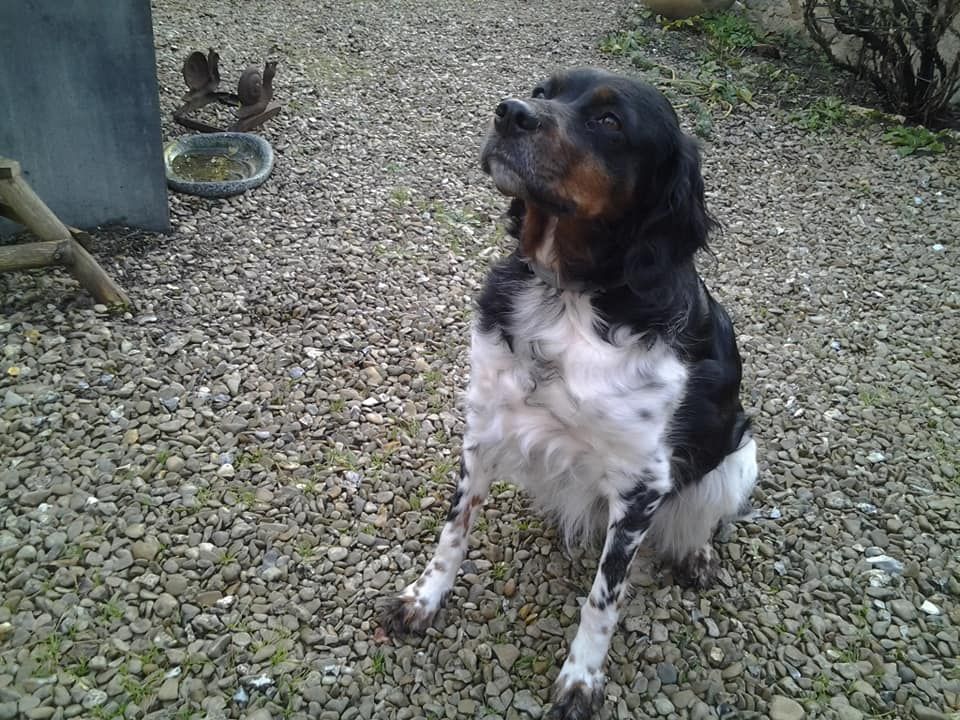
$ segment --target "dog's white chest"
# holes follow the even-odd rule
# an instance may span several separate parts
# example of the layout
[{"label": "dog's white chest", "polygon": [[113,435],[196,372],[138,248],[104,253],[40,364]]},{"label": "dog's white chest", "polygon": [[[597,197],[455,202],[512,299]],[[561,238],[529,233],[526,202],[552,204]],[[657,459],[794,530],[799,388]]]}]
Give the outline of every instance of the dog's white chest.
[{"label": "dog's white chest", "polygon": [[663,463],[666,427],[683,393],[687,371],[671,349],[661,343],[650,344],[625,332],[613,332],[614,342],[601,338],[589,297],[568,292],[545,300],[543,290],[533,287],[528,298],[520,297],[512,328],[513,350],[497,334],[473,333],[471,379],[467,397],[469,441],[482,446],[501,478],[524,486],[541,503],[570,522],[568,505],[593,506],[597,500],[634,485],[638,474],[658,456]]}]

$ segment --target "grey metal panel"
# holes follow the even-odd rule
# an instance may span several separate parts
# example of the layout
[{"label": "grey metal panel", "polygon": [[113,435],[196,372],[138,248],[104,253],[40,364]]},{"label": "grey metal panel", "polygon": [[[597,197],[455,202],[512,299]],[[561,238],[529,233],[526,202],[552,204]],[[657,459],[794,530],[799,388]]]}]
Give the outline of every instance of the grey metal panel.
[{"label": "grey metal panel", "polygon": [[[168,204],[164,166],[150,0],[0,0],[0,154],[20,161],[26,180],[64,223],[83,228],[116,224],[162,231],[169,230]],[[18,228],[7,222],[0,232]]]}]

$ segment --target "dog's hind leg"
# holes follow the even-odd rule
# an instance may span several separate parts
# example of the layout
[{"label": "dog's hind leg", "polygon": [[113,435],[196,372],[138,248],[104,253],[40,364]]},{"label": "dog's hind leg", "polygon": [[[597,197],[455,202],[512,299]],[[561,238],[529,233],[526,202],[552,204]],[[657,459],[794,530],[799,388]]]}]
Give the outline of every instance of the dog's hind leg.
[{"label": "dog's hind leg", "polygon": [[675,579],[682,584],[700,589],[709,587],[714,580],[718,569],[718,559],[711,542],[712,537],[721,522],[736,518],[748,501],[757,479],[756,442],[751,436],[746,436],[737,450],[727,456],[720,465],[702,478],[699,482],[688,485],[667,499],[654,517],[648,537],[660,558],[673,566]]},{"label": "dog's hind leg", "polygon": [[398,596],[388,599],[381,608],[380,624],[389,635],[397,637],[411,632],[422,633],[430,626],[452,588],[467,549],[467,538],[476,516],[488,494],[491,481],[491,472],[476,444],[471,444],[468,433],[461,458],[460,478],[434,554],[419,578],[404,589]]}]

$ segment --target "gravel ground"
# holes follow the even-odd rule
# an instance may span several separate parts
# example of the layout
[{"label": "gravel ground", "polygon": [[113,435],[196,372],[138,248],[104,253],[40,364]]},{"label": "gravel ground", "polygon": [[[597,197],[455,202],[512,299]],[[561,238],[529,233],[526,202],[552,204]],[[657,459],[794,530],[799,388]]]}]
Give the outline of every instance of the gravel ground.
[{"label": "gravel ground", "polygon": [[[596,564],[596,548],[567,557],[511,485],[496,485],[445,618],[424,640],[377,643],[373,600],[410,582],[431,550],[452,484],[462,428],[457,401],[465,380],[465,346],[472,299],[488,263],[506,247],[495,220],[503,205],[477,167],[478,148],[494,102],[559,67],[588,62],[639,73],[624,57],[599,52],[599,42],[624,21],[625,3],[441,2],[277,2],[259,14],[252,2],[155,0],[155,29],[166,135],[179,134],[168,118],[183,88],[178,68],[189,50],[217,47],[227,86],[247,63],[278,58],[277,95],[286,108],[263,132],[277,150],[277,168],[266,186],[226,202],[171,196],[173,234],[100,232],[97,253],[135,299],[136,312],[113,315],[56,272],[0,276],[0,584],[0,718],[540,718]],[[960,712],[960,528],[957,440],[960,417],[959,152],[900,158],[871,123],[809,134],[788,121],[789,109],[812,101],[802,77],[774,92],[785,77],[764,64],[753,104],[725,112],[671,84],[685,124],[702,129],[710,203],[727,228],[701,267],[736,319],[745,361],[745,400],[756,420],[763,462],[754,518],[723,531],[721,582],[702,595],[682,591],[646,557],[636,563],[635,593],[612,644],[604,718],[950,718]],[[647,27],[646,56],[686,77],[697,71],[697,43]]]}]

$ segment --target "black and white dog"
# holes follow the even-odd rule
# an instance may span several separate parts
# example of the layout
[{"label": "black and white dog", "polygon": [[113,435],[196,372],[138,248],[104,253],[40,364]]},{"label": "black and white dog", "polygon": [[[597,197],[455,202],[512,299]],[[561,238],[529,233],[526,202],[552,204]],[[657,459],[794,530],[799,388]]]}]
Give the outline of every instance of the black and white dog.
[{"label": "black and white dog", "polygon": [[556,518],[568,542],[600,530],[605,537],[599,568],[581,613],[579,627],[558,677],[551,718],[574,720],[591,717],[602,702],[605,658],[624,598],[630,563],[644,541],[675,568],[675,576],[701,588],[713,580],[717,560],[710,543],[715,528],[747,503],[757,477],[756,446],[740,401],[741,363],[730,318],[707,290],[693,263],[715,223],[706,210],[697,145],[680,130],[674,110],[661,92],[641,82],[592,69],[578,69],[553,76],[535,88],[530,99],[506,99],[497,106],[481,163],[501,192],[513,198],[508,214],[518,245],[513,255],[492,268],[481,296],[473,334],[460,479],[435,554],[419,578],[383,608],[383,629],[395,636],[427,629],[451,589],[466,551],[468,533],[493,481],[512,481],[525,488],[543,510]]}]

